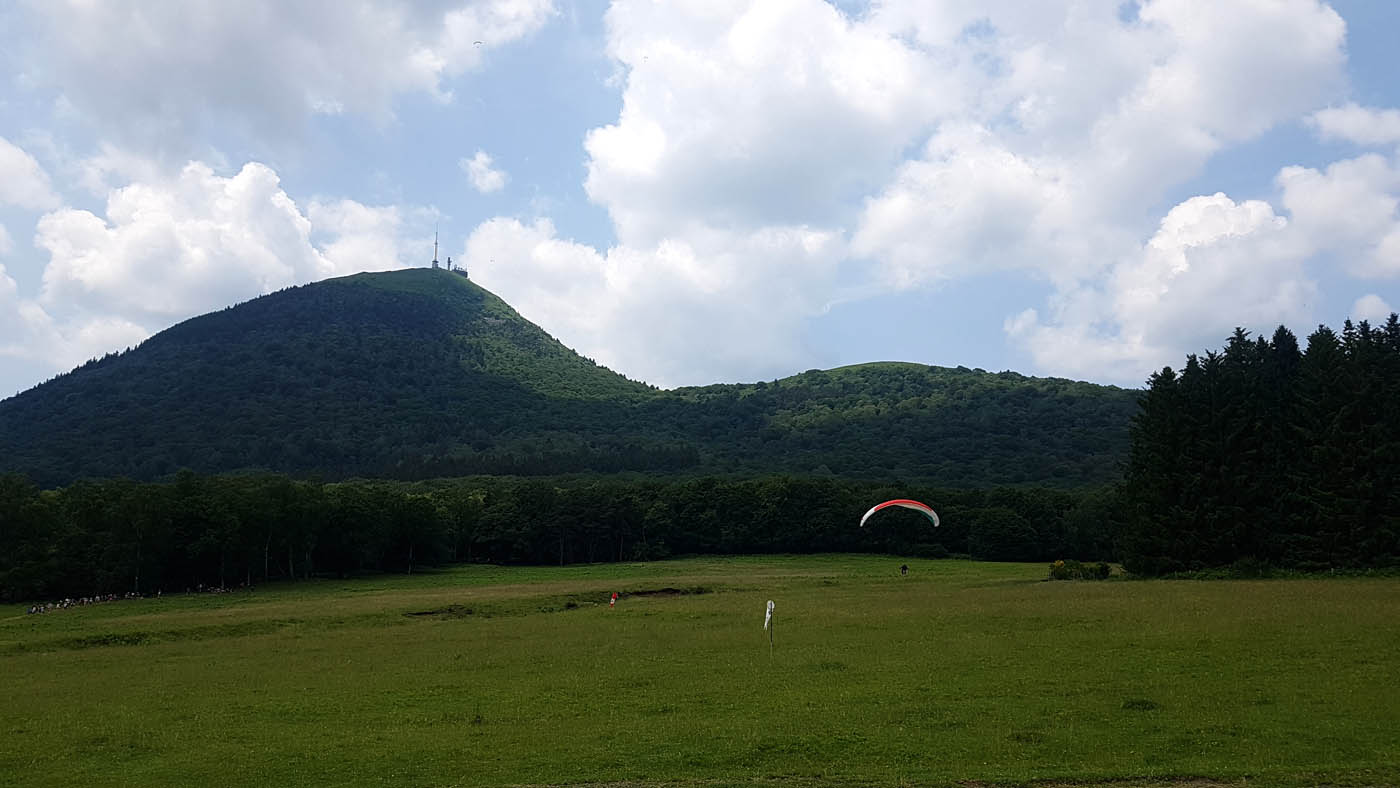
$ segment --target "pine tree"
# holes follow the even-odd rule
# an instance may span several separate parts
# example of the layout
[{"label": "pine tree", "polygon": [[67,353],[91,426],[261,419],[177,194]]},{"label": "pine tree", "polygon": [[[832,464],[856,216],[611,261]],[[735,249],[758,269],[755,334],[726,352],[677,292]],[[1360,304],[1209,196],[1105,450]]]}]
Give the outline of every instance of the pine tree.
[{"label": "pine tree", "polygon": [[1142,397],[1132,427],[1132,446],[1122,491],[1122,500],[1126,518],[1118,549],[1128,571],[1141,574],[1160,574],[1183,569],[1177,539],[1182,521],[1181,501],[1183,490],[1177,471],[1181,464],[1183,438],[1178,376],[1169,366],[1149,377],[1147,392]]}]

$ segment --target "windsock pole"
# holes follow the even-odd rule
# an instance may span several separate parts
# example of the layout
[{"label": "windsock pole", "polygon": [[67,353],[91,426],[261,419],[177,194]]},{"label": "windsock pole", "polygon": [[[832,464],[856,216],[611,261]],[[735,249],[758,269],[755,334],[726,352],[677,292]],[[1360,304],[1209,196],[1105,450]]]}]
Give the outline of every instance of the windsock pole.
[{"label": "windsock pole", "polygon": [[774,632],[775,628],[774,615],[774,610],[775,606],[773,601],[769,600],[767,604],[765,617],[764,628],[768,630],[770,635],[770,657],[772,656],[774,643]]}]

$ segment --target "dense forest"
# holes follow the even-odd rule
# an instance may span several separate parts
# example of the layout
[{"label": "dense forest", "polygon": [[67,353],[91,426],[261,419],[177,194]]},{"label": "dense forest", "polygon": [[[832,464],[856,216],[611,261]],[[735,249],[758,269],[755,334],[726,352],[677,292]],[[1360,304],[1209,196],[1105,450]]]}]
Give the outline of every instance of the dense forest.
[{"label": "dense forest", "polygon": [[100,359],[0,403],[0,471],[21,472],[43,487],[64,485],[83,478],[167,479],[182,468],[205,474],[253,470],[329,480],[365,477],[413,480],[452,476],[639,472],[664,475],[784,473],[849,478],[910,478],[945,486],[1044,485],[1069,488],[1107,483],[1120,476],[1138,392],[1065,380],[897,363],[877,363],[801,374],[775,381],[662,391],[622,377],[572,352],[489,293],[455,273],[420,269],[333,279],[282,291],[176,325],[129,351]]},{"label": "dense forest", "polygon": [[[16,474],[0,478],[0,599],[17,600],[233,587],[270,581],[388,571],[409,572],[450,562],[563,563],[657,559],[674,555],[834,551],[868,551],[937,558],[959,553],[986,560],[1046,561],[1060,557],[1099,559],[1111,554],[1110,497],[1104,491],[1037,488],[949,489],[885,482],[775,476],[742,479],[702,477],[675,480],[611,477],[550,478],[486,477],[411,483],[363,480],[328,483],[295,480],[279,475],[209,477],[184,472],[171,482],[85,481],[45,492]],[[935,530],[921,514],[898,508],[882,512],[860,529],[859,516],[875,501],[910,495],[935,503],[945,523]]]},{"label": "dense forest", "polygon": [[[487,292],[451,273],[418,271],[350,277],[282,292],[178,325],[131,351],[98,360],[0,405],[0,600],[213,588],[369,572],[409,572],[453,562],[560,563],[658,559],[672,555],[839,551],[1023,561],[1120,560],[1130,573],[1146,576],[1203,570],[1362,570],[1400,565],[1400,319],[1316,329],[1304,347],[1282,326],[1267,340],[1237,328],[1224,347],[1151,375],[1145,393],[1006,373],[885,363],[812,371],[776,381],[661,391],[623,378],[571,352]],[[941,528],[903,509],[882,513],[865,529],[855,525],[869,505],[894,496],[923,499],[940,511]]]},{"label": "dense forest", "polygon": [[1120,493],[1125,523],[1120,546],[1125,567],[1139,574],[1156,574],[1223,566],[1255,567],[1276,566],[1310,570],[1400,565],[1400,322],[1393,313],[1382,328],[1347,322],[1341,334],[1319,326],[1301,351],[1296,337],[1282,326],[1268,340],[1237,329],[1222,352],[1188,357],[1180,374],[1168,367],[1153,375],[1133,426],[1131,457]]}]

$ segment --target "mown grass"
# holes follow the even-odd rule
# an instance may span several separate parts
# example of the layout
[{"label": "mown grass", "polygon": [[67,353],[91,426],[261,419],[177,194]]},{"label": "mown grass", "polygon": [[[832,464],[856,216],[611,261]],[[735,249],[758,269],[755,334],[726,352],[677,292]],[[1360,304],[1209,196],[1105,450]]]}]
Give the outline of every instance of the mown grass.
[{"label": "mown grass", "polygon": [[[31,785],[259,784],[530,785],[540,784],[707,785],[1084,784],[1123,779],[1123,785],[1400,785],[1400,581],[1394,578],[1048,583],[1045,566],[944,561],[912,562],[909,577],[899,577],[896,560],[870,555],[685,560],[646,564],[551,568],[471,567],[409,577],[306,583],[217,596],[175,596],[26,616],[19,607],[0,608],[0,783]],[[767,599],[777,602],[774,648],[760,626]],[[606,605],[611,591],[624,593],[615,610]]]}]

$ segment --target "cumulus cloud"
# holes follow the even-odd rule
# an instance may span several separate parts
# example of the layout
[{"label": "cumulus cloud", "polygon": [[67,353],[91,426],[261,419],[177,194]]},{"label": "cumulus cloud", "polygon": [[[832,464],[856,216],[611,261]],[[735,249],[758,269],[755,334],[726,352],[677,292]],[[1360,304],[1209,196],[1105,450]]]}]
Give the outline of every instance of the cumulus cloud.
[{"label": "cumulus cloud", "polygon": [[252,162],[228,179],[217,175],[206,165],[196,163],[186,166],[172,182],[136,183],[114,191],[108,199],[105,218],[69,207],[43,216],[38,223],[36,243],[51,256],[43,274],[45,304],[74,304],[151,317],[183,316],[218,308],[246,296],[329,275],[334,269],[309,242],[311,224],[282,189],[274,171]]},{"label": "cumulus cloud", "polygon": [[1351,318],[1357,321],[1364,320],[1370,321],[1373,325],[1382,324],[1388,319],[1389,315],[1396,311],[1393,307],[1377,294],[1368,294],[1356,300],[1350,312]]},{"label": "cumulus cloud", "polygon": [[51,322],[41,308],[31,302],[21,298],[15,281],[8,273],[4,265],[0,263],[0,357],[13,358],[28,358],[35,354],[47,353],[50,349],[48,342],[41,341],[45,330]]},{"label": "cumulus cloud", "polygon": [[905,148],[968,93],[963,83],[898,37],[846,16],[820,0],[782,0],[778,2],[658,3],[623,0],[607,12],[608,50],[624,70],[623,106],[617,122],[588,132],[586,192],[608,211],[619,242],[604,250],[557,238],[552,224],[501,218],[487,222],[471,234],[464,257],[473,276],[576,349],[625,372],[666,386],[778,375],[805,361],[801,325],[833,299],[838,264],[847,250],[841,219],[858,209],[860,196],[887,178]]},{"label": "cumulus cloud", "polygon": [[897,288],[993,270],[1037,268],[1052,278],[1082,266],[1096,267],[1101,259],[1130,241],[1127,235],[1108,224],[1088,222],[1081,191],[1083,185],[1067,162],[1055,157],[1037,158],[1019,155],[1002,146],[985,127],[945,128],[928,142],[921,158],[904,163],[883,192],[867,201],[851,246],[856,254],[878,260],[884,283]]},{"label": "cumulus cloud", "polygon": [[[4,264],[0,264],[0,330],[0,337],[13,337],[17,334],[16,330],[19,300],[17,283],[9,276]],[[7,344],[3,349],[9,349]]]},{"label": "cumulus cloud", "polygon": [[[1325,105],[1345,84],[1345,24],[1330,6],[1316,0],[1198,2],[1155,0],[1125,16],[1120,0],[952,3],[886,2],[853,16],[815,0],[746,3],[666,4],[621,0],[608,10],[609,51],[622,67],[623,101],[618,120],[589,132],[587,192],[613,219],[619,246],[568,258],[582,270],[636,260],[641,275],[659,269],[650,300],[684,305],[689,294],[668,278],[661,248],[705,249],[699,238],[726,237],[741,257],[744,240],[772,228],[804,227],[845,242],[842,253],[873,264],[860,292],[924,287],[990,270],[1019,271],[1053,282],[1057,293],[1045,313],[1019,311],[1005,325],[1045,369],[1132,380],[1189,337],[1213,338],[1221,320],[1240,322],[1297,313],[1314,286],[1301,267],[1312,246],[1267,204],[1207,196],[1181,204],[1165,218],[1152,212],[1171,188],[1197,175],[1212,155]],[[623,281],[600,277],[596,309],[627,313]],[[750,281],[781,282],[781,266],[758,254],[746,260]],[[632,354],[653,367],[670,349],[653,333]],[[796,308],[777,317],[798,322],[811,310]],[[596,344],[639,342],[616,333]],[[1140,296],[1155,287],[1162,301],[1148,305]],[[1229,288],[1232,300],[1223,302],[1214,287]]]},{"label": "cumulus cloud", "polygon": [[346,199],[327,202],[313,201],[308,204],[306,215],[313,229],[312,242],[322,239],[317,245],[322,266],[334,277],[356,272],[385,270],[422,265],[427,253],[414,255],[412,248],[423,249],[426,243],[410,237],[414,223],[423,226],[426,222],[405,216],[405,210],[398,206],[370,206]]},{"label": "cumulus cloud", "polygon": [[[1032,308],[1005,320],[1006,333],[1027,347],[1042,368],[1065,374],[1092,376],[1115,370],[1111,377],[1125,383],[1139,383],[1147,371],[1175,361],[1185,352],[1215,345],[1236,325],[1267,327],[1280,323],[1307,324],[1311,319],[1308,303],[1316,303],[1319,286],[1305,266],[1310,260],[1366,279],[1400,276],[1400,164],[1380,155],[1368,154],[1317,169],[1293,166],[1282,168],[1275,180],[1283,213],[1264,201],[1234,202],[1223,194],[1190,198],[1172,209],[1148,244],[1139,252],[1117,262],[1104,282],[1062,289],[1045,318]],[[1356,301],[1352,316],[1376,320],[1388,316],[1390,307],[1374,293]]]},{"label": "cumulus cloud", "polygon": [[1330,107],[1319,111],[1310,116],[1309,122],[1324,139],[1341,140],[1364,146],[1383,146],[1400,144],[1400,110],[1367,108],[1353,103],[1338,107]]},{"label": "cumulus cloud", "polygon": [[684,222],[751,230],[769,225],[830,224],[897,165],[901,151],[935,119],[954,111],[969,91],[956,72],[937,68],[934,61],[884,30],[849,18],[821,0],[787,0],[754,4],[736,1],[674,4],[623,0],[608,10],[609,51],[627,71],[622,108],[617,122],[590,131],[584,144],[589,156],[586,189],[593,200],[607,206],[621,238],[652,246]]},{"label": "cumulus cloud", "polygon": [[1006,320],[1005,330],[1027,347],[1040,367],[1057,373],[1110,379],[1130,385],[1140,384],[1150,370],[1178,362],[1183,353],[1215,346],[1235,325],[1262,326],[1308,321],[1308,304],[1316,299],[1317,286],[1303,267],[1309,249],[1267,202],[1253,201],[1236,202],[1220,194],[1189,198],[1169,211],[1152,238],[1137,253],[1118,262],[1104,282],[1060,292],[1046,318],[1032,308]]},{"label": "cumulus cloud", "polygon": [[43,210],[58,204],[58,198],[52,189],[48,175],[32,156],[6,139],[0,136],[0,206],[10,205],[32,210]]},{"label": "cumulus cloud", "polygon": [[1290,212],[1297,230],[1313,250],[1335,254],[1354,275],[1370,278],[1400,276],[1400,169],[1395,162],[1373,153],[1356,158],[1335,162],[1322,171],[1296,166],[1282,169],[1276,180],[1282,192],[1282,203]]},{"label": "cumulus cloud", "polygon": [[909,29],[930,46],[946,45],[976,29],[981,46],[1005,75],[992,81],[984,102],[965,111],[979,122],[939,128],[917,159],[906,162],[883,191],[868,200],[855,237],[856,249],[880,261],[888,281],[909,285],[938,280],[953,271],[1020,268],[1064,284],[1095,274],[1121,255],[1153,205],[1170,187],[1196,174],[1212,154],[1321,103],[1344,80],[1343,22],[1330,8],[1312,0],[1268,4],[1225,2],[1207,6],[1174,0],[1144,4],[1136,20],[1122,21],[1116,3],[1038,4],[1035,12],[1021,17],[1017,3],[991,3],[989,15],[955,5],[926,17],[882,8],[882,21],[896,29]]},{"label": "cumulus cloud", "polygon": [[312,115],[351,113],[387,118],[396,94],[419,91],[449,101],[443,79],[478,66],[484,51],[524,38],[542,27],[554,13],[551,0],[471,0],[398,3],[385,0],[312,0],[308,2],[192,0],[154,5],[134,0],[94,3],[77,0],[26,0],[25,6],[35,25],[29,60],[43,65],[27,74],[27,80],[59,90],[64,101],[123,144],[172,146],[182,156],[195,139],[218,124],[248,124],[252,131],[275,134],[297,129]]},{"label": "cumulus cloud", "polygon": [[[1168,54],[1146,73],[1096,131],[1110,137],[1126,132],[1117,142],[1128,145],[1136,134],[1147,132],[1149,144],[1170,145],[1165,138],[1178,135],[1207,140],[1205,147],[1251,138],[1287,118],[1309,111],[1345,85],[1345,21],[1329,6],[1317,0],[1281,0],[1265,3],[1243,0],[1202,4],[1196,0],[1156,0],[1141,6],[1138,24],[1168,37]],[[1190,160],[1198,164],[1193,151]]]},{"label": "cumulus cloud", "polygon": [[148,330],[120,317],[81,315],[65,323],[60,323],[38,302],[20,296],[15,282],[8,274],[4,266],[0,264],[0,359],[32,362],[52,373],[66,371],[92,358],[136,344],[150,335]]},{"label": "cumulus cloud", "polygon": [[[1382,158],[1279,174],[1280,205],[1203,196],[1184,201],[1163,218],[1160,205],[1219,152],[1331,104],[1345,83],[1344,23],[1320,0],[1192,0],[896,1],[850,15],[821,0],[670,2],[614,0],[606,14],[607,41],[622,91],[619,117],[585,135],[587,195],[611,217],[617,243],[598,249],[560,237],[550,222],[495,218],[472,232],[464,257],[476,277],[571,345],[630,374],[669,384],[776,374],[808,361],[801,324],[844,293],[914,289],[989,270],[1016,271],[1052,282],[1056,294],[1046,305],[1007,304],[1007,329],[1044,370],[1139,382],[1147,368],[1218,338],[1235,323],[1298,314],[1314,286],[1302,265],[1309,256],[1348,245],[1366,276],[1390,276],[1400,245],[1393,214],[1394,163]],[[67,89],[74,110],[111,128],[121,141],[194,139],[218,117],[273,131],[293,128],[318,112],[386,116],[396,95],[417,91],[447,100],[444,78],[473,66],[483,50],[531,34],[553,13],[546,0],[390,4],[385,0],[229,6],[205,0],[152,10],[131,0],[102,4],[30,1],[30,14],[46,22],[49,72],[30,76]],[[42,302],[167,315],[217,301],[212,294],[246,293],[398,257],[410,218],[397,209],[328,199],[297,208],[265,167],[222,178],[210,166],[172,178],[138,170],[146,150],[134,144],[104,149],[85,166],[92,188],[117,186],[104,217],[67,209],[47,216],[38,240],[52,256]],[[502,187],[505,176],[484,151],[459,163],[479,191]],[[1312,115],[1323,133],[1364,127],[1381,139],[1389,116],[1371,110],[1361,122]],[[140,293],[130,282],[164,270],[157,260],[171,261],[171,286]],[[246,21],[257,14],[280,21],[275,28]]]},{"label": "cumulus cloud", "polygon": [[[159,181],[167,175],[170,168],[162,166],[160,161],[114,144],[108,140],[99,143],[94,153],[71,162],[67,167],[78,186],[99,197],[106,197],[111,190],[132,183],[149,183]],[[207,159],[200,159],[215,168],[223,168],[227,164],[219,157],[211,156]]]},{"label": "cumulus cloud", "polygon": [[586,245],[559,238],[551,222],[543,218],[528,225],[514,219],[497,218],[482,224],[471,234],[463,256],[472,275],[569,346],[603,364],[663,386],[708,383],[723,379],[755,379],[787,372],[803,352],[798,329],[802,319],[820,310],[843,250],[838,236],[804,227],[772,227],[745,234],[711,230],[664,241],[647,248],[617,246],[602,253]]},{"label": "cumulus cloud", "polygon": [[463,158],[459,160],[459,166],[467,175],[472,185],[478,192],[485,194],[501,190],[506,184],[509,176],[503,171],[493,167],[493,157],[479,149],[471,159]]},{"label": "cumulus cloud", "polygon": [[37,299],[18,297],[12,279],[0,280],[0,308],[21,340],[7,344],[0,354],[47,360],[58,372],[95,355],[124,348],[177,321],[288,286],[359,271],[404,267],[412,237],[400,207],[367,206],[348,200],[310,202],[305,212],[285,193],[275,172],[264,164],[248,163],[232,176],[221,176],[207,165],[195,161],[171,178],[132,183],[110,192],[103,215],[68,207],[49,212],[38,220],[34,244],[48,255]]}]

